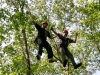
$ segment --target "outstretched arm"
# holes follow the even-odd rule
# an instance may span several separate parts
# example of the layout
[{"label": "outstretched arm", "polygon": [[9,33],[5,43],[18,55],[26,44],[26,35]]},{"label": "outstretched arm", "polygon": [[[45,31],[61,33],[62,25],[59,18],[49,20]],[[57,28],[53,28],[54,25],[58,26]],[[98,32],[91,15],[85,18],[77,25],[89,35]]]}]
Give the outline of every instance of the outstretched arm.
[{"label": "outstretched arm", "polygon": [[33,19],[30,11],[29,12],[30,18],[34,25],[36,25],[36,23]]},{"label": "outstretched arm", "polygon": [[53,39],[57,37],[56,34],[55,36],[53,36],[49,39]]},{"label": "outstretched arm", "polygon": [[54,32],[55,36],[52,36],[51,39],[53,39],[57,37],[58,33],[54,31],[53,27],[51,27],[50,30],[52,30]]},{"label": "outstretched arm", "polygon": [[55,35],[57,35],[59,34],[55,31],[54,30],[52,26],[51,29]]},{"label": "outstretched arm", "polygon": [[76,43],[78,34],[77,32],[75,38],[73,41],[73,43]]}]

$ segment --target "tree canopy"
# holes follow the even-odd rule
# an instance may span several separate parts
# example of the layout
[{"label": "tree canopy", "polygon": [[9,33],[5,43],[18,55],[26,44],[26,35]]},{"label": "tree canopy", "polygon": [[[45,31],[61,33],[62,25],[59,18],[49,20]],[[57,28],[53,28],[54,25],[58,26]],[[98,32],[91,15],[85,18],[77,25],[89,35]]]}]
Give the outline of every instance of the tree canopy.
[{"label": "tree canopy", "polygon": [[[0,75],[66,75],[91,75],[95,73],[98,69],[100,71],[100,44],[100,1],[98,0],[1,0],[0,3]],[[35,39],[37,35],[37,31],[34,26],[30,20],[28,12],[29,10],[32,14],[33,19],[39,24],[41,25],[41,22],[45,20],[49,23],[49,25],[47,29],[50,31],[51,35],[55,35],[49,30],[52,25],[57,32],[62,32],[64,28],[65,29],[66,29],[70,32],[68,37],[73,38],[75,38],[75,33],[78,32],[78,38],[76,43],[74,44],[70,44],[69,49],[72,53],[76,61],[77,62],[81,62],[83,63],[81,67],[76,70],[75,70],[70,62],[70,59],[67,65],[67,71],[65,70],[64,69],[60,61],[60,56],[58,52],[57,53],[58,47],[57,49],[58,38],[57,38],[53,40],[47,39],[52,47],[55,57],[58,61],[53,63],[49,63],[47,59],[47,53],[45,49],[41,60],[39,62],[36,58],[37,51],[37,46],[34,42]]]}]

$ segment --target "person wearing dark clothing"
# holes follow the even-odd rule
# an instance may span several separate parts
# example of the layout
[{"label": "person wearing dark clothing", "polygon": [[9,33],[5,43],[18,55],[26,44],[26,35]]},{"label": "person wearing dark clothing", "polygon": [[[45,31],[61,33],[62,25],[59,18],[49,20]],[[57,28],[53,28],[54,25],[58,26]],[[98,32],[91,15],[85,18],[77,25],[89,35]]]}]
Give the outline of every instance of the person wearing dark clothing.
[{"label": "person wearing dark clothing", "polygon": [[49,24],[45,21],[41,23],[43,24],[41,26],[36,23],[33,19],[31,14],[29,11],[31,21],[32,21],[38,31],[38,34],[34,42],[38,44],[38,55],[36,56],[39,61],[41,58],[43,47],[45,48],[48,54],[49,63],[50,62],[54,62],[55,60],[53,58],[53,53],[52,49],[50,45],[47,41],[46,38],[49,37],[51,39],[55,38],[55,36],[53,37],[52,38],[49,32],[50,31],[45,30],[45,29],[48,25]]},{"label": "person wearing dark clothing", "polygon": [[68,45],[71,43],[76,43],[77,37],[78,34],[76,32],[76,35],[75,40],[73,40],[69,38],[65,37],[68,35],[68,31],[66,30],[64,30],[62,34],[58,33],[55,31],[54,30],[51,26],[51,30],[55,33],[54,34],[58,36],[60,40],[59,46],[60,48],[59,47],[60,51],[61,54],[63,67],[67,67],[66,66],[68,59],[67,61],[66,56],[70,59],[75,69],[76,69],[82,65],[82,63],[79,63],[77,65],[72,54],[68,49]]}]

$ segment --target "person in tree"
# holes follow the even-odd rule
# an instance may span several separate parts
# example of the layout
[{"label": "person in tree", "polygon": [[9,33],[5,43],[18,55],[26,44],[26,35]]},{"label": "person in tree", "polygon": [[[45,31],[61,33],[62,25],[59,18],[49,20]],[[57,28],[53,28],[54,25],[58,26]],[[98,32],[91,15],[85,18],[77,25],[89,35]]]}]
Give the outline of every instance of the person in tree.
[{"label": "person in tree", "polygon": [[47,41],[46,38],[49,37],[51,39],[55,38],[56,36],[51,37],[50,33],[48,32],[50,31],[45,30],[48,25],[47,21],[43,21],[41,26],[36,23],[33,19],[31,13],[32,12],[29,12],[30,18],[32,22],[35,26],[38,31],[38,34],[35,40],[35,43],[39,44],[38,45],[38,55],[36,56],[39,61],[41,58],[41,57],[43,50],[43,46],[45,48],[48,54],[49,63],[50,62],[54,62],[57,61],[53,59],[53,53],[52,49],[50,45]]},{"label": "person in tree", "polygon": [[74,40],[73,40],[69,38],[67,38],[68,32],[69,31],[65,30],[61,33],[63,34],[58,33],[55,31],[54,30],[52,26],[51,29],[52,30],[54,34],[58,36],[60,40],[59,46],[59,50],[61,54],[62,61],[63,67],[67,67],[66,66],[68,59],[67,61],[66,56],[70,59],[74,67],[74,69],[76,69],[82,65],[82,63],[79,63],[77,65],[72,54],[68,49],[68,45],[71,43],[76,43],[77,38],[78,34],[77,32],[76,35],[76,36]]}]

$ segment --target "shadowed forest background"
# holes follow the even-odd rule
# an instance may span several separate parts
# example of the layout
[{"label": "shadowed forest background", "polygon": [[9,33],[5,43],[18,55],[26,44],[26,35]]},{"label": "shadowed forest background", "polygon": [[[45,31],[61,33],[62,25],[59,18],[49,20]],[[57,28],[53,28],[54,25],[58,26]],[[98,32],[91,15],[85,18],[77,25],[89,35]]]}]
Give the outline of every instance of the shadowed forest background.
[{"label": "shadowed forest background", "polygon": [[[0,0],[0,75],[90,75],[94,74],[97,70],[100,71],[100,0]],[[70,32],[68,37],[73,38],[75,38],[75,33],[78,32],[78,38],[76,43],[74,44],[70,44],[69,49],[72,53],[77,63],[82,62],[83,63],[81,67],[76,70],[77,69],[74,69],[70,61],[68,63],[65,71],[60,61],[61,59],[59,54],[57,50],[58,50],[57,45],[58,41],[58,37],[53,40],[47,39],[49,42],[53,50],[53,52],[55,56],[58,61],[53,63],[49,63],[47,59],[47,54],[46,50],[43,51],[43,55],[41,60],[39,62],[36,58],[37,52],[37,46],[34,42],[35,39],[37,35],[37,31],[34,26],[30,20],[29,15],[27,11],[31,11],[33,19],[40,25],[42,21],[47,20],[49,24],[48,28],[46,29],[50,31],[51,35],[55,35],[49,30],[52,25],[57,32],[62,32],[64,28],[65,29],[66,29]]]}]

